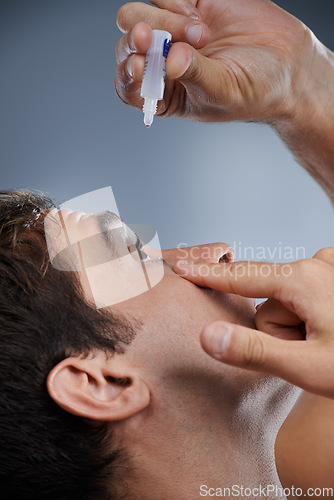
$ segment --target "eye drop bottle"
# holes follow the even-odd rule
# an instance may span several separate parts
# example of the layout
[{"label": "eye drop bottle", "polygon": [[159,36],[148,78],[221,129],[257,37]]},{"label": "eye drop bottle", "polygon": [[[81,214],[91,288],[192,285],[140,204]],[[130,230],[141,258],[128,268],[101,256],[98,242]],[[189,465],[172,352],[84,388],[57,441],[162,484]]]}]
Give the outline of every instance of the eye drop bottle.
[{"label": "eye drop bottle", "polygon": [[153,36],[151,44],[147,53],[143,81],[141,91],[141,95],[145,100],[143,108],[144,116],[144,123],[148,128],[152,125],[154,116],[156,114],[158,101],[163,99],[165,87],[166,69],[166,61],[170,46],[172,37],[171,34],[165,31],[157,30],[153,30]]}]

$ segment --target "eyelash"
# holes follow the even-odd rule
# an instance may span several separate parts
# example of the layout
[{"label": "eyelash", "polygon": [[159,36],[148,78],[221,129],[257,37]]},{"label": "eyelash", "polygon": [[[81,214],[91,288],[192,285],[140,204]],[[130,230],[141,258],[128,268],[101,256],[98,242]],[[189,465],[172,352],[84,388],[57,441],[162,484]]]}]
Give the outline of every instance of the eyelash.
[{"label": "eyelash", "polygon": [[140,258],[141,262],[145,262],[152,259],[146,253],[146,252],[142,250],[143,244],[141,240],[137,234],[135,233],[134,233],[136,240],[135,244],[129,245],[127,245],[128,250],[130,254],[132,254],[131,247],[135,247],[136,250]]}]

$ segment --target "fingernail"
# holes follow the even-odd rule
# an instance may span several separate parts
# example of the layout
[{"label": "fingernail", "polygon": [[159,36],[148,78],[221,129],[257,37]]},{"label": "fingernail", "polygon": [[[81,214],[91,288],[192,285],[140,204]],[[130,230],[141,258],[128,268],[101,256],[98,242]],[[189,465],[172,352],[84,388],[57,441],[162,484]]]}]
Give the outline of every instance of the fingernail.
[{"label": "fingernail", "polygon": [[135,51],[137,50],[133,40],[132,33],[133,33],[133,29],[130,33],[129,31],[128,39],[128,43],[131,53],[137,52]]},{"label": "fingernail", "polygon": [[224,353],[228,348],[230,344],[231,336],[231,332],[227,326],[219,326],[214,329],[211,335],[210,343],[211,343],[213,353],[218,356]]},{"label": "fingernail", "polygon": [[188,42],[192,45],[197,45],[201,39],[202,37],[203,32],[202,27],[200,24],[195,24],[190,27],[187,32],[187,36]]},{"label": "fingernail", "polygon": [[224,254],[219,258],[218,264],[219,263],[230,263],[234,261],[234,256],[233,252],[228,252]]},{"label": "fingernail", "polygon": [[131,58],[129,58],[126,65],[126,71],[128,75],[132,80],[133,77],[133,69],[132,62]]}]

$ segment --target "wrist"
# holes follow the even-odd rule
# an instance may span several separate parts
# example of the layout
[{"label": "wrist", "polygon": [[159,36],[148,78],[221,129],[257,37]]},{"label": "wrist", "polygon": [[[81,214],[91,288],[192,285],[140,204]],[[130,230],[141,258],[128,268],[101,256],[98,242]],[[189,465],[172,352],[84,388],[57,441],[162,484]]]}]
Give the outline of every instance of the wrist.
[{"label": "wrist", "polygon": [[309,30],[309,38],[312,45],[312,55],[307,66],[300,56],[300,67],[305,68],[300,73],[296,72],[292,82],[291,100],[284,113],[270,123],[276,130],[300,162],[322,187],[334,203],[334,83],[334,54],[316,39]]},{"label": "wrist", "polygon": [[334,54],[320,42],[310,30],[305,27],[305,33],[304,50],[300,53],[295,70],[291,72],[291,86],[289,95],[285,102],[282,110],[275,120],[274,126],[280,131],[285,128],[292,130],[298,130],[314,128],[323,133],[330,128],[334,133]]}]

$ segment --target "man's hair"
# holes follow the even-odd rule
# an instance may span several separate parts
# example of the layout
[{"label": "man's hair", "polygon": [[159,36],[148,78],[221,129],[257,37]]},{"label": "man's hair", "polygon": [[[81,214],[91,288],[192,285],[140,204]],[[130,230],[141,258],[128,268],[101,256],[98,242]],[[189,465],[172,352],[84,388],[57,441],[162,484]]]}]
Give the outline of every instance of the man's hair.
[{"label": "man's hair", "polygon": [[96,426],[63,410],[54,403],[47,391],[46,380],[51,369],[62,360],[71,356],[87,356],[98,349],[104,351],[107,356],[116,352],[121,353],[134,336],[133,327],[123,318],[99,311],[85,301],[75,274],[54,270],[49,262],[44,233],[44,216],[53,205],[49,198],[29,192],[18,191],[0,193],[0,499],[45,499],[50,500],[123,498],[120,486],[124,480],[127,458],[124,450],[113,450],[110,431],[106,426]]}]

